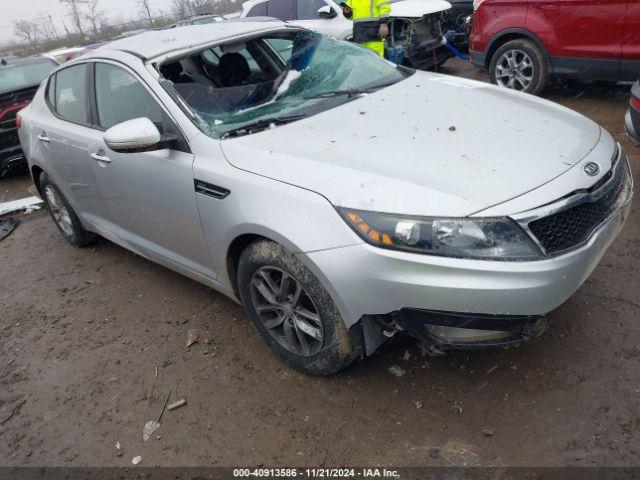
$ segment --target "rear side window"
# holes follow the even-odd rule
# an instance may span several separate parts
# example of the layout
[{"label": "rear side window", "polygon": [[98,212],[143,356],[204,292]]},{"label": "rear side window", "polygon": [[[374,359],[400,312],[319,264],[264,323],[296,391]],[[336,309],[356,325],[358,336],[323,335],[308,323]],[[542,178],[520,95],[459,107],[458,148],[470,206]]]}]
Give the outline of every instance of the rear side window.
[{"label": "rear side window", "polygon": [[262,3],[255,6],[248,12],[247,16],[251,17],[262,16],[267,16],[267,1]]},{"label": "rear side window", "polygon": [[294,20],[296,13],[296,4],[295,0],[269,0],[267,10],[267,15],[284,21]]},{"label": "rear side window", "polygon": [[316,20],[320,18],[317,12],[321,8],[327,5],[324,0],[298,0],[297,5],[297,20]]},{"label": "rear side window", "polygon": [[55,87],[54,107],[57,114],[63,119],[75,123],[85,124],[89,123],[87,116],[86,91],[86,82],[87,64],[80,64],[62,70],[57,73],[55,79],[51,83]]},{"label": "rear side window", "polygon": [[144,117],[148,118],[162,130],[163,120],[163,110],[143,85],[131,74],[119,67],[109,64],[97,63],[95,73],[95,86],[97,113],[100,127],[106,129],[122,122],[136,118]]}]

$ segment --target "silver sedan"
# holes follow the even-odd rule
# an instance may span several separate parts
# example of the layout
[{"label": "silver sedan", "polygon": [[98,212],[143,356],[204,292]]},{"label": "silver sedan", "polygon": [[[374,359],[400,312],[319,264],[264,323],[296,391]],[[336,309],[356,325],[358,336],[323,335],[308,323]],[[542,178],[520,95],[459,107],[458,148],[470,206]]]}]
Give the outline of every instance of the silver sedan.
[{"label": "silver sedan", "polygon": [[545,330],[545,315],[565,302],[589,276],[621,229],[628,213],[633,187],[626,155],[607,132],[583,116],[538,98],[466,80],[397,67],[365,49],[275,21],[229,22],[149,32],[109,44],[56,70],[42,85],[31,105],[21,112],[19,133],[35,183],[59,229],[69,242],[81,248],[100,236],[214,288],[241,303],[266,342],[292,367],[314,374],[330,374],[375,351],[388,337],[404,331],[423,341],[434,355],[449,349],[513,345],[538,336]]}]

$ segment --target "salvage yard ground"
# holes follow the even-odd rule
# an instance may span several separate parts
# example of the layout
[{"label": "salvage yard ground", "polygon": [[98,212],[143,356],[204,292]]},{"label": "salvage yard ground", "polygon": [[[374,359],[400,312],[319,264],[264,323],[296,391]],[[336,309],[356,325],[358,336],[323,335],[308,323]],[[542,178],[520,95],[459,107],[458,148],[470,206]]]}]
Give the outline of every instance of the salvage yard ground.
[{"label": "salvage yard ground", "polygon": [[[550,315],[551,329],[544,338],[517,349],[452,354],[438,358],[425,358],[411,339],[398,339],[374,357],[332,378],[315,378],[296,373],[279,362],[247,320],[242,309],[224,296],[104,240],[82,251],[67,244],[44,212],[21,217],[22,223],[0,245],[0,463],[4,465],[128,466],[134,456],[142,456],[141,465],[188,466],[212,465],[325,466],[366,465],[409,466],[465,465],[536,466],[638,466],[640,455],[640,214],[636,200],[627,226],[590,279],[562,308]],[[570,85],[550,90],[545,96],[589,116],[609,130],[628,150],[638,185],[640,166],[640,150],[634,149],[624,135],[624,116],[628,103],[628,87]],[[0,203],[34,194],[30,179],[23,176],[0,180]],[[187,405],[164,413],[160,427],[145,444],[141,435],[146,421],[156,420],[170,391],[170,403],[185,397]],[[446,65],[445,72],[479,79],[485,77],[468,65],[454,59]],[[188,330],[197,330],[198,341],[186,348]]]}]

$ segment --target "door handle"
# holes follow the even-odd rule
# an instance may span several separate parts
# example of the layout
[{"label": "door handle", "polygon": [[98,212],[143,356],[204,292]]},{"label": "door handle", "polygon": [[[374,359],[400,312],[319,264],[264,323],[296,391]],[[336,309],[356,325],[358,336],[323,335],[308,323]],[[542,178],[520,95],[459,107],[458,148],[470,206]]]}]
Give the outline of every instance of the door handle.
[{"label": "door handle", "polygon": [[37,136],[38,140],[42,141],[43,142],[49,143],[51,141],[49,137],[46,136],[46,134],[42,133]]},{"label": "door handle", "polygon": [[90,157],[95,160],[102,163],[111,163],[111,159],[109,157],[97,154],[98,153],[94,153],[90,154]]}]

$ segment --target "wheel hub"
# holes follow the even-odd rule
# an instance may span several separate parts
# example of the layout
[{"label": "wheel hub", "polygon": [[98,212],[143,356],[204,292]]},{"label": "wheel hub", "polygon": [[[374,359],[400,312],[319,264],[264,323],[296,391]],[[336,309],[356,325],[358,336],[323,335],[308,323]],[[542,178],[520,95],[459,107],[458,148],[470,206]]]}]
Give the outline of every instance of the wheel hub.
[{"label": "wheel hub", "polygon": [[254,273],[250,286],[251,299],[252,305],[258,317],[268,332],[282,347],[295,354],[306,357],[313,356],[320,351],[324,343],[324,335],[323,324],[318,310],[310,296],[303,287],[301,283],[286,272],[276,267],[263,267]]}]

